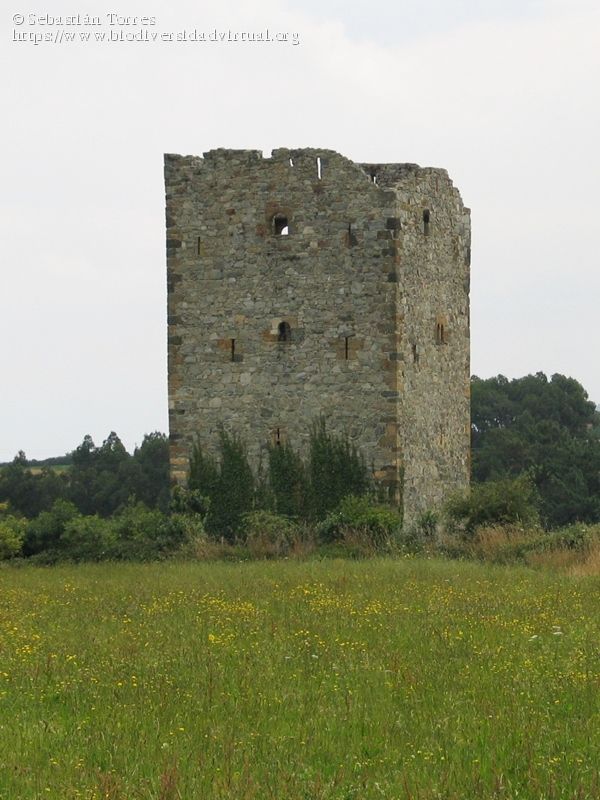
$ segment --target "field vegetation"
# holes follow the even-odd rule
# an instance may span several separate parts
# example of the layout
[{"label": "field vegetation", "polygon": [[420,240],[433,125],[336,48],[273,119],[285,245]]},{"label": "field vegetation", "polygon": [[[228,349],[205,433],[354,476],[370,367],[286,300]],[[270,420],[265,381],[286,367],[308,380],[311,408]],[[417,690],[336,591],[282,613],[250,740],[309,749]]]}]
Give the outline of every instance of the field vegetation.
[{"label": "field vegetation", "polygon": [[600,585],[597,578],[565,578],[541,571],[419,558],[402,559],[277,561],[238,564],[175,562],[142,565],[110,564],[0,570],[0,799],[173,800],[177,798],[289,800],[520,798],[524,800],[595,799],[600,795],[600,629]]},{"label": "field vegetation", "polygon": [[183,799],[401,800],[596,800],[600,795],[600,485],[599,414],[575,380],[539,374],[514,381],[473,379],[473,486],[410,523],[371,480],[363,459],[347,438],[330,435],[321,419],[312,427],[309,452],[303,459],[290,444],[271,448],[259,474],[250,470],[244,442],[223,428],[218,456],[194,449],[188,487],[169,487],[166,436],[152,433],[130,456],[114,432],[98,447],[88,436],[71,455],[45,463],[28,462],[22,452],[0,474],[0,800],[179,800]]}]

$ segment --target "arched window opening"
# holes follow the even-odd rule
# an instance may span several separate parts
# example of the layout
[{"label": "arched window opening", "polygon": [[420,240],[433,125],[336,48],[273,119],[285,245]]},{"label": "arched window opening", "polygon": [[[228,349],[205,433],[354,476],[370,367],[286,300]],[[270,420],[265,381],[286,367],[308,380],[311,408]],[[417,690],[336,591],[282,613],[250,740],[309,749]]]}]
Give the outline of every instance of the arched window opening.
[{"label": "arched window opening", "polygon": [[278,342],[291,342],[291,328],[288,322],[283,321],[278,324]]},{"label": "arched window opening", "polygon": [[275,235],[289,235],[289,230],[288,219],[285,215],[278,214],[273,217],[273,231]]},{"label": "arched window opening", "polygon": [[430,231],[430,212],[427,208],[423,212],[423,231],[425,235],[428,235]]}]

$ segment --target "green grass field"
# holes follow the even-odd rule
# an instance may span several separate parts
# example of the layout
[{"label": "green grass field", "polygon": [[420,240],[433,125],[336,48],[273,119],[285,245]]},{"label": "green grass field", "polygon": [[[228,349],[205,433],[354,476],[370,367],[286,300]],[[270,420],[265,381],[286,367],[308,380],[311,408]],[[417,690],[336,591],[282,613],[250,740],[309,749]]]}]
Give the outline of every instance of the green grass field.
[{"label": "green grass field", "polygon": [[52,798],[198,800],[218,798],[292,800],[396,798],[580,798],[600,798],[600,579],[562,578],[526,570],[420,560],[378,560],[228,564],[107,565],[0,570],[0,799]]}]

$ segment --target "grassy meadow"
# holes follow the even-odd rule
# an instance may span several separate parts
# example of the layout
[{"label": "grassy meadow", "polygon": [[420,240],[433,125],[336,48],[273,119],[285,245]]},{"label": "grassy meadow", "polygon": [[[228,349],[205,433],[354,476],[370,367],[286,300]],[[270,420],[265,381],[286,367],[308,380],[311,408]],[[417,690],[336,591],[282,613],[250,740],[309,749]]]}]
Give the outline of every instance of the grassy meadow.
[{"label": "grassy meadow", "polygon": [[322,800],[510,798],[600,798],[600,579],[558,576],[526,569],[420,559],[377,559],[364,561],[258,562],[242,564],[170,563],[7,568],[0,570],[0,800],[41,798],[103,800],[221,800]]}]

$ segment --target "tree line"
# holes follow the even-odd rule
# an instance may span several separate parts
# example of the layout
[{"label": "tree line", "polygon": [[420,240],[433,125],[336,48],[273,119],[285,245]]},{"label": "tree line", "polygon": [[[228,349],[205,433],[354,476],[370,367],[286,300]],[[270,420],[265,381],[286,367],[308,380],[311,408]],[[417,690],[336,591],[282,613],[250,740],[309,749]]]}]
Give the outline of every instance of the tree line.
[{"label": "tree line", "polygon": [[577,521],[590,523],[600,521],[600,413],[579,382],[556,373],[549,380],[543,372],[521,378],[510,380],[501,375],[484,380],[474,377],[471,384],[472,430],[472,481],[479,483],[527,474],[537,490],[541,520],[546,527],[557,527]]},{"label": "tree line", "polygon": [[[472,378],[472,482],[483,483],[526,475],[535,489],[541,520],[546,527],[556,527],[576,521],[600,522],[600,414],[579,382],[561,375],[546,376],[542,372],[511,380],[501,375],[488,379]],[[249,468],[244,442],[222,430],[219,457],[214,458],[196,447],[192,455],[187,499],[205,519],[208,531],[231,540],[242,514],[262,508],[282,516],[311,521],[322,520],[347,495],[362,495],[374,490],[368,471],[358,452],[342,437],[334,437],[320,421],[313,428],[308,456],[303,460],[290,443],[270,448],[264,465],[257,475]],[[172,504],[166,435],[157,432],[148,434],[131,455],[114,431],[98,447],[88,435],[70,455],[52,460],[54,465],[29,462],[21,451],[11,463],[0,468],[0,503],[7,503],[11,511],[30,520],[51,509],[58,499],[70,503],[80,515],[108,518],[135,503],[167,513]],[[56,469],[57,462],[67,466]]]},{"label": "tree line", "polygon": [[[66,472],[44,467],[41,472],[30,470],[22,453],[0,473],[0,559],[22,555],[48,563],[60,560],[142,560],[195,552],[214,541],[232,547],[240,543],[251,553],[281,554],[303,536],[302,522],[310,523],[311,534],[325,542],[336,540],[340,528],[352,522],[369,527],[375,540],[388,539],[400,525],[399,511],[378,506],[369,495],[372,486],[364,459],[346,438],[329,434],[323,421],[317,422],[310,433],[310,453],[305,462],[288,444],[267,449],[266,468],[255,473],[250,466],[244,441],[221,428],[217,455],[204,453],[198,445],[193,450],[187,487],[169,487],[167,439],[162,433],[149,435],[130,456],[114,432],[97,448],[88,436],[72,455],[72,464]],[[318,522],[326,521],[322,531],[317,531]]]},{"label": "tree line", "polygon": [[[165,434],[157,432],[145,435],[142,444],[130,455],[116,433],[111,432],[100,446],[96,446],[90,436],[86,435],[80,445],[66,457],[51,459],[40,466],[40,462],[28,462],[25,453],[19,452],[11,463],[0,469],[0,502],[8,502],[11,510],[31,519],[50,509],[57,500],[70,501],[81,514],[108,517],[132,501],[144,503],[148,508],[167,509],[170,500],[168,445]],[[66,469],[56,469],[57,465],[66,465]]]}]

